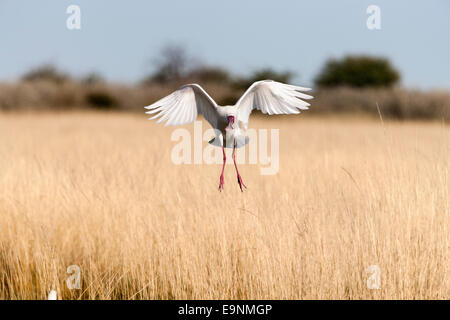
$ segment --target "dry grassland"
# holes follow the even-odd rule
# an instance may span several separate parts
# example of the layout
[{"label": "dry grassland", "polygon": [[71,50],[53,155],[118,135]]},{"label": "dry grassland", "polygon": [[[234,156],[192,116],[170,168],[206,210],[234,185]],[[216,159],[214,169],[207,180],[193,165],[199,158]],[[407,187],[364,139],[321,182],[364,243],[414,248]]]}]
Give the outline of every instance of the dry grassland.
[{"label": "dry grassland", "polygon": [[[259,175],[259,165],[241,165],[240,170],[248,189],[243,194],[239,191],[233,166],[226,166],[224,192],[217,192],[221,165],[173,165],[170,155],[174,142],[170,141],[171,126],[167,128],[145,120],[146,116],[115,113],[67,112],[63,113],[0,113],[0,299],[44,299],[53,287],[62,299],[329,299],[450,299],[450,170],[450,127],[440,122],[385,122],[363,119],[313,117],[305,113],[298,117],[256,117],[250,121],[250,128],[280,128],[280,168],[278,174],[271,176]],[[77,264],[81,270],[81,290],[68,290],[66,268]],[[371,265],[379,265],[381,272],[381,289],[368,290],[366,269]]]}]

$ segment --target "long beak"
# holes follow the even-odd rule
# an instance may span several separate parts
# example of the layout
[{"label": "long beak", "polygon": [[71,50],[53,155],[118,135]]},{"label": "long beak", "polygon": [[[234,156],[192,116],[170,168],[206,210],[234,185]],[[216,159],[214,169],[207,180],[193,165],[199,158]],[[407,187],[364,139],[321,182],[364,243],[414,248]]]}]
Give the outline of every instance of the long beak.
[{"label": "long beak", "polygon": [[234,123],[234,116],[228,116],[228,126],[231,128]]}]

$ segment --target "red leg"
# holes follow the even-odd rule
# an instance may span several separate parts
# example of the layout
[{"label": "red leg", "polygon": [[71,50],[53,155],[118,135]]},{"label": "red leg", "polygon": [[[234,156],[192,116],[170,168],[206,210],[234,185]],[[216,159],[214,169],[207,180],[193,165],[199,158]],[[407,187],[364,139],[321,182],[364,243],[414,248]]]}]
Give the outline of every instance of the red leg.
[{"label": "red leg", "polygon": [[219,191],[221,191],[223,190],[224,180],[224,170],[226,162],[226,155],[224,147],[222,145],[223,157],[223,162],[222,171],[220,177]]},{"label": "red leg", "polygon": [[238,170],[236,162],[235,150],[236,148],[236,142],[233,147],[233,157],[234,165],[236,170],[238,183],[242,193],[243,191],[243,187],[247,188],[245,184],[243,182]]}]

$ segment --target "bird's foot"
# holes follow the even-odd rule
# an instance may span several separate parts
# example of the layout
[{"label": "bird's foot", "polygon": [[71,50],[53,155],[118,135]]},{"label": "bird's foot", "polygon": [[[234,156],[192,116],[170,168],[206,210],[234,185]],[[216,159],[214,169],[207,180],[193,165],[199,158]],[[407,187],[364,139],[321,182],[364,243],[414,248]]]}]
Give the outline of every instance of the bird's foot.
[{"label": "bird's foot", "polygon": [[219,191],[221,192],[223,190],[224,180],[224,176],[222,175],[220,176]]},{"label": "bird's foot", "polygon": [[247,188],[245,184],[244,184],[242,179],[239,173],[238,172],[237,177],[238,183],[242,193],[243,191],[243,187],[246,188]]}]

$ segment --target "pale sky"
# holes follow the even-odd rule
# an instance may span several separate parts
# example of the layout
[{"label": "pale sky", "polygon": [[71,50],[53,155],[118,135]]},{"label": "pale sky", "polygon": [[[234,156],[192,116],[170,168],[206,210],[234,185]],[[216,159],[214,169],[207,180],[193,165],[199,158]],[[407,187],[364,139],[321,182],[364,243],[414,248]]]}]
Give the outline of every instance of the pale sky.
[{"label": "pale sky", "polygon": [[[270,67],[279,71],[290,70],[296,73],[295,84],[310,85],[328,57],[341,57],[345,54],[364,54],[382,55],[389,58],[402,74],[402,84],[409,87],[450,89],[450,1],[442,0],[417,1],[393,0],[287,1],[236,0],[218,1],[205,0],[127,1],[88,0],[43,0],[35,1],[13,0],[0,0],[0,80],[14,80],[30,68],[43,63],[51,62],[76,76],[82,76],[92,71],[98,72],[109,80],[132,83],[139,80],[153,70],[150,61],[166,43],[176,43],[185,46],[191,54],[212,65],[221,65],[238,74],[245,74],[259,68]],[[66,26],[67,8],[71,3],[81,7],[81,30],[68,30]],[[366,26],[367,15],[366,10],[373,3],[381,8],[381,30],[369,30]]]}]

